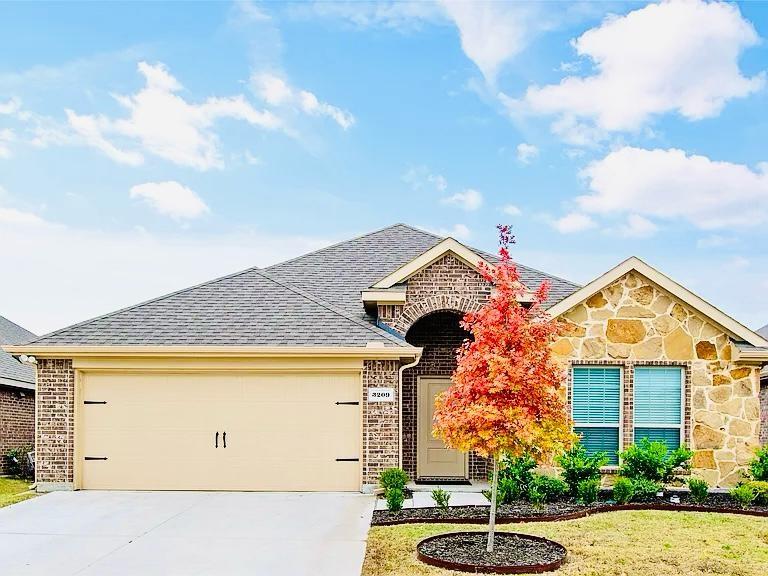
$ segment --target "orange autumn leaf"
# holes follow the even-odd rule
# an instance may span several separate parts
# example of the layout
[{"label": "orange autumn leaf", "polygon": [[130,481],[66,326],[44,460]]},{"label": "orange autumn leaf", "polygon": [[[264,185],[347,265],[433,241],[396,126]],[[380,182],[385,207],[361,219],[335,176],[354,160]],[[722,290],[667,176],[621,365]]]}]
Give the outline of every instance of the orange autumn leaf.
[{"label": "orange autumn leaf", "polygon": [[[550,317],[542,307],[550,287],[544,282],[532,296],[521,283],[517,269],[509,254],[509,246],[513,240],[508,226],[499,226],[500,238],[499,262],[492,268],[481,265],[480,272],[495,287],[488,302],[480,311],[467,313],[461,325],[473,335],[457,351],[458,365],[452,377],[452,385],[437,398],[433,424],[433,434],[444,441],[447,446],[464,451],[474,451],[483,456],[498,458],[503,454],[518,456],[528,453],[541,463],[569,446],[574,439],[563,399],[563,369],[551,357],[550,346],[560,330],[558,323]],[[530,306],[520,304],[523,299],[532,301]]]}]

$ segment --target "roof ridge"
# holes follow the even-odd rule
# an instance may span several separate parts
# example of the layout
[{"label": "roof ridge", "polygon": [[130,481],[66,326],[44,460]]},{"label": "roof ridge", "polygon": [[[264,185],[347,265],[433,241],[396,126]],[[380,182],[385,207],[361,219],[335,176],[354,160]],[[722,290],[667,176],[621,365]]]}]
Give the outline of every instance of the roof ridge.
[{"label": "roof ridge", "polygon": [[291,263],[306,257],[311,256],[342,245],[371,236],[378,233],[401,226],[422,233],[438,238],[442,238],[433,234],[403,223],[395,223],[348,239],[340,241],[304,254],[299,255],[290,259],[273,264],[263,269],[264,270],[269,270],[278,266]]},{"label": "roof ridge", "polygon": [[263,270],[253,270],[261,276],[286,289],[291,291],[316,304],[325,308],[343,318],[369,330],[380,336],[385,336],[389,339],[399,344],[405,341],[396,337],[388,332],[346,313],[332,304],[302,289],[295,285],[277,279]]}]

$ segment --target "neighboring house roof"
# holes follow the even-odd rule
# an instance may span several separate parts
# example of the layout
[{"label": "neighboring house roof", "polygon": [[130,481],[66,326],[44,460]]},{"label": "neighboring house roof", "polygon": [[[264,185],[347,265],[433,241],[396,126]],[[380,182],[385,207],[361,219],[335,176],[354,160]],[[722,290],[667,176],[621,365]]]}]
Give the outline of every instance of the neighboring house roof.
[{"label": "neighboring house roof", "polygon": [[[13,386],[23,388],[34,388],[35,378],[35,371],[33,366],[20,363],[16,358],[0,349],[0,384],[9,386]],[[0,315],[0,345],[22,344],[37,337],[36,335]]]},{"label": "neighboring house roof", "polygon": [[[393,346],[410,347],[403,339],[375,325],[374,319],[366,314],[361,299],[362,291],[441,242],[445,238],[402,224],[397,224],[263,269],[253,268],[104,315],[41,337],[33,344],[46,346],[239,345],[277,346],[364,346],[372,342]],[[577,290],[577,285],[533,269],[520,265],[521,280],[533,290],[545,279],[551,281],[553,300]],[[494,257],[477,251],[482,257],[495,261]]]},{"label": "neighboring house roof", "polygon": [[631,257],[612,269],[548,309],[549,313],[555,316],[559,316],[596,293],[610,285],[631,271],[636,271],[708,318],[727,332],[736,337],[738,349],[742,340],[746,345],[743,350],[749,348],[751,352],[762,354],[768,353],[768,340],[743,325],[638,258]]}]

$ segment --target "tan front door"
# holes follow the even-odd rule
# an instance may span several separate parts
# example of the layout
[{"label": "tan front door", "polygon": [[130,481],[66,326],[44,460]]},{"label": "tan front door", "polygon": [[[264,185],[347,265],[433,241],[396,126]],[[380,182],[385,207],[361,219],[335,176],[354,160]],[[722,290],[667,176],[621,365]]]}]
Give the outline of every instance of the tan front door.
[{"label": "tan front door", "polygon": [[360,488],[359,462],[360,450],[360,378],[359,374],[287,374],[265,375],[223,374],[85,374],[82,379],[80,420],[78,424],[78,455],[81,462],[81,486],[86,489],[354,491]]},{"label": "tan front door", "polygon": [[466,478],[466,455],[456,450],[447,448],[442,441],[433,437],[432,432],[432,422],[434,413],[435,397],[449,386],[451,382],[449,378],[427,377],[419,377],[418,382],[417,437],[417,477]]}]

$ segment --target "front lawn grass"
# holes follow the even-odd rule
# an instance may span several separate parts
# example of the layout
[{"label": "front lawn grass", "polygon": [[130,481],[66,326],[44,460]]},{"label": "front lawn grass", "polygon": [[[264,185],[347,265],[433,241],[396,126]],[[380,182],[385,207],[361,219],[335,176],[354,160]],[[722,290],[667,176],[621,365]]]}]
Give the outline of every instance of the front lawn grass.
[{"label": "front lawn grass", "polygon": [[[570,521],[505,525],[499,527],[499,531],[513,531],[543,536],[561,543],[568,549],[568,558],[557,574],[591,576],[697,576],[701,575],[764,576],[768,573],[768,519],[726,514],[647,511],[622,511],[602,514]],[[458,573],[424,565],[415,559],[416,543],[426,537],[443,532],[487,529],[481,525],[430,524],[409,524],[386,527],[371,527],[362,576],[448,575]]]},{"label": "front lawn grass", "polygon": [[11,505],[36,496],[36,493],[29,491],[30,481],[9,478],[0,478],[0,508]]}]

